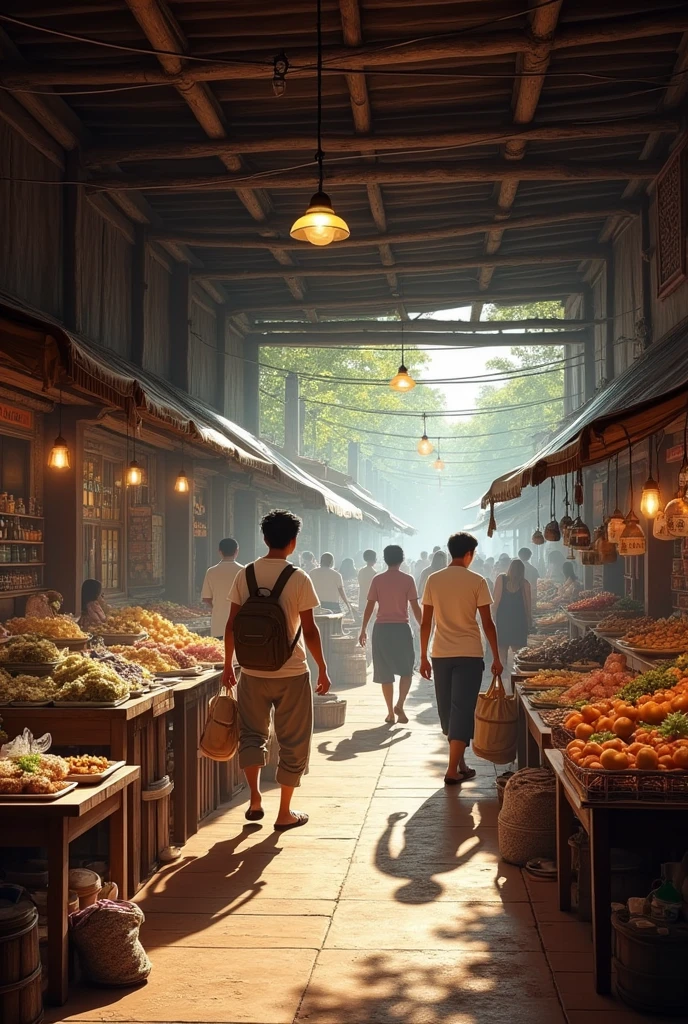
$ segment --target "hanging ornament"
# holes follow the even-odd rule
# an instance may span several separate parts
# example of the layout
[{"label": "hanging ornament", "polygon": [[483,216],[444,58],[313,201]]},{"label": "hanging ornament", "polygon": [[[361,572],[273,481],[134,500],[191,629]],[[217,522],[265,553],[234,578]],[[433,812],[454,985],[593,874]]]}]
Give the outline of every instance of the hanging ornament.
[{"label": "hanging ornament", "polygon": [[688,412],[684,425],[684,448],[683,463],[679,472],[677,496],[669,502],[664,510],[668,532],[674,537],[681,537],[688,536],[688,502],[686,498],[686,485],[685,481],[688,477]]},{"label": "hanging ornament", "polygon": [[417,445],[417,450],[420,455],[426,456],[430,454],[434,451],[434,446],[427,436],[426,423],[426,414],[423,412],[423,434]]},{"label": "hanging ornament", "polygon": [[626,431],[629,450],[629,475],[630,509],[625,519],[625,525],[620,538],[618,546],[619,554],[625,557],[644,555],[646,549],[646,539],[634,509],[633,475],[632,456],[632,447],[629,435]]},{"label": "hanging ornament", "polygon": [[614,544],[618,544],[625,526],[625,517],[619,507],[619,457],[617,453],[616,460],[616,507],[607,524],[607,536],[609,541]]},{"label": "hanging ornament", "polygon": [[539,484],[537,487],[537,527],[531,538],[532,543],[537,546],[543,545],[545,543],[545,539],[540,527],[540,495]]},{"label": "hanging ornament", "polygon": [[[60,388],[59,396],[58,413],[58,434],[54,441],[49,454],[48,463],[48,468],[60,470],[70,468],[70,453],[68,445],[62,434],[62,397]],[[7,551],[11,550],[7,547]]]},{"label": "hanging ornament", "polygon": [[546,526],[544,532],[544,539],[555,544],[561,540],[561,533],[560,526],[556,519],[556,490],[554,477],[551,480],[550,510],[551,521]]},{"label": "hanging ornament", "polygon": [[665,511],[661,510],[657,514],[653,521],[653,536],[656,540],[663,541],[674,541],[674,537],[669,532],[666,519]]},{"label": "hanging ornament", "polygon": [[577,550],[581,550],[590,547],[591,539],[590,531],[588,527],[583,521],[579,513],[572,525],[569,536],[569,544],[572,549]]},{"label": "hanging ornament", "polygon": [[569,533],[574,521],[569,514],[570,506],[568,484],[568,477],[565,473],[564,479],[565,485],[565,514],[559,522],[562,540],[565,546],[568,546]]},{"label": "hanging ornament", "polygon": [[618,552],[616,546],[608,540],[607,528],[609,520],[608,511],[610,494],[611,460],[608,460],[606,486],[604,493],[602,515],[602,524],[595,530],[593,538],[592,546],[595,550],[599,559],[598,564],[609,564],[616,561]]}]

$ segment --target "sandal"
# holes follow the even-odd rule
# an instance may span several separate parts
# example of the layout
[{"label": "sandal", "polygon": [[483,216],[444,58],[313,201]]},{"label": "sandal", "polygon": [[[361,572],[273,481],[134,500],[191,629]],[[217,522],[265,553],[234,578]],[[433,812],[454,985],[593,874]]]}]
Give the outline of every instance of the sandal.
[{"label": "sandal", "polygon": [[463,780],[466,781],[475,778],[477,774],[476,770],[467,767],[460,770],[463,776]]},{"label": "sandal", "polygon": [[444,781],[444,785],[450,786],[461,785],[465,778],[462,773],[461,778],[454,778],[445,776]]},{"label": "sandal", "polygon": [[309,820],[309,815],[304,812],[293,811],[292,813],[295,817],[294,821],[288,824],[274,824],[274,830],[282,832],[305,825]]},{"label": "sandal", "polygon": [[256,822],[262,820],[264,817],[264,811],[262,808],[253,810],[249,808],[245,813],[245,819],[250,822]]},{"label": "sandal", "polygon": [[394,708],[394,712],[397,717],[397,722],[401,724],[408,724],[409,720],[404,711],[405,710],[398,708]]}]

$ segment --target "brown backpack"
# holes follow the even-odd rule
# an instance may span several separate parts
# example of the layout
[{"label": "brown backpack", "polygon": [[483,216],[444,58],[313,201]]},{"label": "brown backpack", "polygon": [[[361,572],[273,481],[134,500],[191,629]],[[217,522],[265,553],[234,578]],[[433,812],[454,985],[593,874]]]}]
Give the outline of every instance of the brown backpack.
[{"label": "brown backpack", "polygon": [[231,691],[222,687],[217,695],[210,700],[209,705],[208,715],[199,746],[201,753],[205,756],[216,761],[229,761],[234,757],[238,749],[239,741],[239,727],[238,704]]}]

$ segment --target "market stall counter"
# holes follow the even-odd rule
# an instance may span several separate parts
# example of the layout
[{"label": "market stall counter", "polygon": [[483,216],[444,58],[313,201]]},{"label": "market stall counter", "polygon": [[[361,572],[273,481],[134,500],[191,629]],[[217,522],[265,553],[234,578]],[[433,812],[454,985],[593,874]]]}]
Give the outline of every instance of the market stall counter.
[{"label": "market stall counter", "polygon": [[638,852],[644,848],[652,848],[654,861],[671,860],[677,851],[684,851],[688,846],[688,803],[679,800],[619,799],[600,801],[589,800],[565,768],[564,757],[560,750],[546,750],[545,755],[556,776],[557,856],[559,907],[563,912],[571,910],[571,854],[569,839],[574,830],[574,819],[578,819],[589,836],[592,886],[592,925],[595,986],[598,993],[607,995],[611,988],[612,942],[611,907],[611,852],[613,847],[626,847]]},{"label": "market stall counter", "polygon": [[98,786],[80,786],[49,802],[35,802],[29,797],[0,800],[2,827],[0,831],[0,848],[14,848],[32,845],[47,848],[49,882],[47,900],[48,938],[48,980],[46,998],[51,1004],[64,1005],[68,994],[68,880],[70,843],[98,824],[109,818],[109,855],[110,879],[118,885],[121,900],[128,896],[128,874],[127,863],[130,847],[127,840],[128,812],[132,795],[130,787],[138,785],[140,770],[134,766],[121,767]]},{"label": "market stall counter", "polygon": [[544,751],[552,746],[552,728],[544,722],[537,709],[532,707],[523,690],[524,677],[517,674],[512,674],[511,679],[513,691],[517,697],[518,718],[517,763],[519,769],[526,767],[540,767],[544,761]]}]

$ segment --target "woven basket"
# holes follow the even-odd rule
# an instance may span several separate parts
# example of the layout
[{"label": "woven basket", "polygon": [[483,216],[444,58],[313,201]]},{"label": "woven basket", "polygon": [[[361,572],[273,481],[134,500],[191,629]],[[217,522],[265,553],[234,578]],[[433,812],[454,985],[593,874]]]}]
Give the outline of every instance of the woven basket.
[{"label": "woven basket", "polygon": [[498,836],[500,855],[507,862],[523,866],[532,858],[554,858],[556,854],[556,806],[555,779],[553,773],[547,769],[537,768],[526,768],[515,773],[504,788],[504,801],[498,817]]},{"label": "woven basket", "polygon": [[341,726],[345,723],[347,703],[345,700],[337,699],[325,699],[321,700],[316,696],[314,703],[314,729],[333,729]]}]

